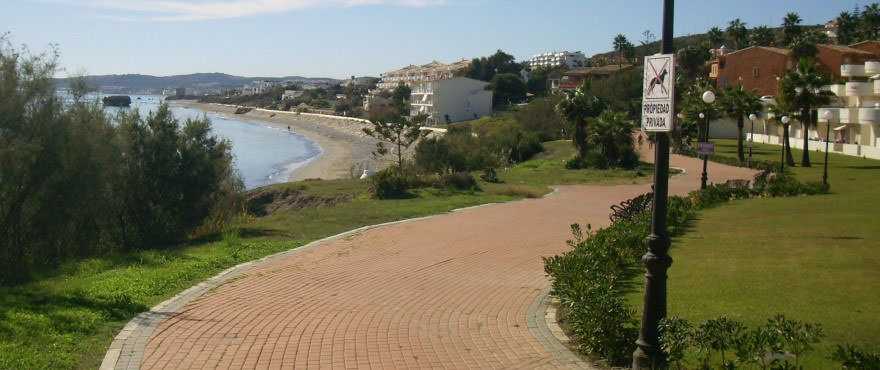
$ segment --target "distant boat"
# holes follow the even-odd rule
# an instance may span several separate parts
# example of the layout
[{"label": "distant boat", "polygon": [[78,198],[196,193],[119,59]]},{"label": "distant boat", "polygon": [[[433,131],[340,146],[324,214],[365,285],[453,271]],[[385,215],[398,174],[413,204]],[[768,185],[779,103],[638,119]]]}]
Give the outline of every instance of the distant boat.
[{"label": "distant boat", "polygon": [[131,103],[131,98],[127,95],[116,95],[112,96],[109,96],[102,98],[102,101],[105,106],[122,107],[130,107]]}]

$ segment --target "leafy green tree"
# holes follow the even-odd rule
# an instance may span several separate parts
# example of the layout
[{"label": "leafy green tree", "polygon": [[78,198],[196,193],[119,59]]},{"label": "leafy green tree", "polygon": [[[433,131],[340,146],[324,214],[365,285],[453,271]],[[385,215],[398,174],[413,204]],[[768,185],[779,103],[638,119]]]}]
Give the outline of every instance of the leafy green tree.
[{"label": "leafy green tree", "polygon": [[706,35],[710,44],[711,48],[717,48],[721,46],[724,42],[725,38],[724,32],[718,27],[713,27],[708,30]]},{"label": "leafy green tree", "polygon": [[565,92],[564,98],[556,105],[557,112],[573,127],[572,136],[573,144],[578,151],[581,158],[585,157],[587,153],[591,148],[587,140],[589,119],[597,117],[604,109],[606,104],[590,91],[590,82],[586,82],[574,90]]},{"label": "leafy green tree", "polygon": [[389,154],[389,145],[396,147],[397,167],[399,172],[404,173],[404,151],[407,149],[421,137],[421,125],[427,119],[427,115],[421,115],[409,117],[409,107],[408,103],[411,90],[401,83],[392,93],[391,109],[384,114],[373,116],[370,120],[372,127],[363,129],[364,133],[377,139],[376,150],[372,153],[376,157],[381,157]]},{"label": "leafy green tree", "polygon": [[801,35],[802,31],[800,24],[802,21],[801,17],[795,12],[790,12],[784,17],[782,25],[783,29],[783,36],[782,45],[789,46],[797,37]]},{"label": "leafy green tree", "polygon": [[493,91],[493,104],[496,108],[503,107],[522,102],[526,98],[527,87],[525,83],[518,74],[510,73],[499,73],[492,77],[491,83],[486,88]]},{"label": "leafy green tree", "polygon": [[135,189],[124,193],[122,217],[126,220],[123,236],[124,244],[130,248],[161,247],[182,239],[196,230],[215,210],[214,205],[242,190],[242,185],[232,166],[231,146],[229,142],[210,135],[211,123],[206,117],[186,120],[183,125],[173,115],[164,103],[157,110],[143,118],[137,110],[127,113],[121,113],[118,118],[122,147],[123,166],[121,180],[123,189]]},{"label": "leafy green tree", "polygon": [[701,74],[701,69],[710,56],[706,50],[692,46],[688,46],[677,51],[676,55],[678,64],[682,71],[681,75],[688,80],[692,80]]},{"label": "leafy green tree", "polygon": [[837,43],[843,45],[847,45],[855,42],[858,38],[858,34],[859,20],[849,12],[844,11],[840,13],[836,20],[838,24],[837,37]]},{"label": "leafy green tree", "polygon": [[748,31],[746,27],[746,23],[742,22],[739,18],[737,18],[731,21],[730,21],[726,31],[727,36],[734,42],[734,48],[738,50],[742,46],[747,45],[748,35]]},{"label": "leafy green tree", "polygon": [[761,26],[753,28],[749,34],[749,45],[754,46],[770,46],[774,44],[775,38],[773,31],[766,26]]},{"label": "leafy green tree", "polygon": [[629,42],[625,36],[621,34],[617,34],[613,41],[613,47],[617,55],[617,61],[618,67],[622,65],[623,54]]},{"label": "leafy green tree", "polygon": [[829,91],[820,89],[824,86],[829,84],[829,79],[818,71],[816,62],[809,59],[801,59],[798,63],[797,68],[787,72],[779,85],[779,99],[796,110],[798,119],[803,124],[803,153],[801,164],[805,168],[811,166],[808,147],[809,141],[809,128],[815,124],[812,119],[812,109],[830,103],[834,95]]},{"label": "leafy green tree", "polygon": [[592,148],[599,152],[609,167],[620,167],[631,168],[638,164],[633,141],[633,126],[626,118],[626,113],[606,110],[588,127],[588,136],[587,140]]},{"label": "leafy green tree", "polygon": [[781,118],[785,116],[792,117],[794,116],[793,112],[797,109],[793,107],[789,106],[790,102],[785,101],[781,98],[781,94],[779,94],[776,100],[776,104],[772,103],[767,106],[768,111],[774,115],[779,124],[783,126],[783,133],[781,134],[783,138],[783,145],[784,159],[787,166],[794,166],[795,164],[791,150],[789,134],[789,124],[782,123]]},{"label": "leafy green tree", "polygon": [[511,55],[506,53],[499,49],[496,53],[488,57],[474,58],[463,74],[467,77],[484,81],[491,81],[495,74],[500,73],[511,73],[518,74],[523,68],[522,64],[515,62],[515,58]]},{"label": "leafy green tree", "polygon": [[702,99],[702,94],[706,91],[713,90],[713,88],[703,81],[692,85],[683,92],[681,101],[679,104],[679,111],[681,115],[677,129],[673,134],[674,139],[673,144],[679,148],[690,147],[692,142],[700,140],[704,135],[704,131],[707,124],[704,118],[699,117],[701,113],[706,117],[718,117],[717,104],[707,104]]},{"label": "leafy green tree", "polygon": [[734,88],[727,88],[723,90],[723,93],[718,102],[719,108],[727,116],[731,118],[736,119],[738,132],[737,150],[737,154],[740,161],[745,161],[743,146],[744,135],[743,131],[744,127],[744,118],[753,113],[758,113],[763,109],[756,88],[748,92],[741,84]]},{"label": "leafy green tree", "polygon": [[550,77],[555,75],[557,76],[562,73],[564,67],[555,67],[551,68],[547,67],[539,67],[533,70],[532,70],[526,83],[528,92],[533,94],[536,96],[546,96],[548,91],[548,82]]}]

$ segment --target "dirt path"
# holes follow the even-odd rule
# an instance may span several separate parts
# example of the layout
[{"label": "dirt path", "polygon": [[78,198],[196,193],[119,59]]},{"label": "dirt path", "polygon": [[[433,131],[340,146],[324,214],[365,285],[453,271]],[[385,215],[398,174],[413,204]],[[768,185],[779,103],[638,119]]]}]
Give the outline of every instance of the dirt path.
[{"label": "dirt path", "polygon": [[[544,274],[541,257],[559,254],[567,249],[570,223],[591,223],[594,228],[608,226],[609,206],[650,190],[648,185],[617,186],[565,186],[546,198],[475,208],[418,221],[395,224],[334,241],[254,267],[241,278],[221,286],[178,311],[155,329],[143,353],[143,368],[478,368],[557,368],[565,366],[530,332],[526,318],[528,309],[550,283]],[[674,155],[670,164],[688,171],[670,180],[670,193],[683,194],[699,187],[700,161]],[[710,163],[710,181],[752,177],[752,171]]]}]

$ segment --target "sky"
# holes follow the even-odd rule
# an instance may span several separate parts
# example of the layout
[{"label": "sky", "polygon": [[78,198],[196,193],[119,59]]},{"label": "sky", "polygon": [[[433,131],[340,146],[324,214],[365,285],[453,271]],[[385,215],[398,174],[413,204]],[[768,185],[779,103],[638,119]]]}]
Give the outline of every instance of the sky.
[{"label": "sky", "polygon": [[[660,38],[662,19],[662,0],[0,0],[0,34],[7,33],[6,39],[17,49],[24,45],[33,52],[45,51],[55,44],[60,52],[61,76],[136,73],[162,76],[202,72],[219,72],[252,77],[303,76],[345,78],[352,76],[373,76],[411,64],[423,64],[435,60],[446,63],[489,55],[500,49],[522,60],[546,51],[583,51],[587,56],[611,50],[613,37],[620,32],[637,46],[647,29]],[[823,24],[843,11],[866,5],[869,1],[830,0],[676,0],[674,30],[675,36],[702,33],[714,25],[724,28],[731,19],[740,18],[749,28],[760,25],[778,26],[787,12],[797,12],[806,24]]]}]

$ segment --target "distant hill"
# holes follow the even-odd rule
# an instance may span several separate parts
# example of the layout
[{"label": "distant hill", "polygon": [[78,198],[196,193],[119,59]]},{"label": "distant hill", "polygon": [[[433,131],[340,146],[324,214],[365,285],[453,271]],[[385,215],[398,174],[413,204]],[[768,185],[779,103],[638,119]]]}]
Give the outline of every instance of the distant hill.
[{"label": "distant hill", "polygon": [[[299,83],[326,83],[335,84],[341,81],[333,78],[310,78],[299,76],[273,77],[249,77],[235,76],[222,73],[196,73],[194,74],[167,76],[156,76],[136,74],[84,76],[88,86],[103,91],[136,91],[159,90],[183,87],[188,88],[217,88],[221,89],[240,88],[244,85],[254,81],[267,80],[291,81]],[[70,85],[68,79],[56,79],[58,88],[66,88]]]}]

